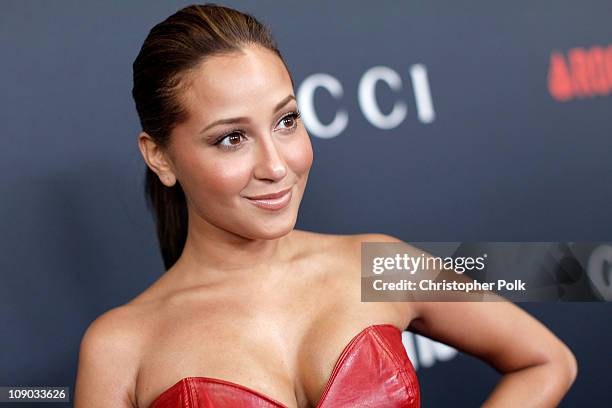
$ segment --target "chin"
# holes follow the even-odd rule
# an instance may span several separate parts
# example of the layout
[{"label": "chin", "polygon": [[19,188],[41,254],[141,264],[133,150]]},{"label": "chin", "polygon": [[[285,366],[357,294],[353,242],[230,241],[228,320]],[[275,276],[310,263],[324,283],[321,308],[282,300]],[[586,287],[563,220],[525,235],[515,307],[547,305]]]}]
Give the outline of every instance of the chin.
[{"label": "chin", "polygon": [[280,238],[290,233],[294,229],[296,221],[296,217],[291,217],[291,219],[281,222],[272,222],[265,225],[259,225],[254,228],[254,234],[253,238],[266,239],[275,239]]}]

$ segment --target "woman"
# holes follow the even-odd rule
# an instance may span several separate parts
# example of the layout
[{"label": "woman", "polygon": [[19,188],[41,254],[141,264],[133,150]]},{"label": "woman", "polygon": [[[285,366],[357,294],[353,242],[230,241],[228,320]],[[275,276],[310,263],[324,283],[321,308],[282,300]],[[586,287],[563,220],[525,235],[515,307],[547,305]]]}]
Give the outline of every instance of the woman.
[{"label": "woman", "polygon": [[313,158],[309,137],[300,119],[291,76],[267,29],[251,16],[212,4],[183,8],[152,29],[134,63],[134,97],[142,128],[137,142],[147,166],[146,189],[156,217],[158,238],[167,272],[135,299],[98,317],[82,338],[75,394],[75,407],[332,407],[419,407],[418,381],[400,340],[405,328],[443,342],[482,359],[503,373],[503,378],[483,406],[544,407],[556,405],[575,379],[577,363],[568,348],[542,325],[510,302],[471,303],[423,302],[360,302],[360,248],[363,241],[402,242],[383,234],[338,236],[293,229]]}]

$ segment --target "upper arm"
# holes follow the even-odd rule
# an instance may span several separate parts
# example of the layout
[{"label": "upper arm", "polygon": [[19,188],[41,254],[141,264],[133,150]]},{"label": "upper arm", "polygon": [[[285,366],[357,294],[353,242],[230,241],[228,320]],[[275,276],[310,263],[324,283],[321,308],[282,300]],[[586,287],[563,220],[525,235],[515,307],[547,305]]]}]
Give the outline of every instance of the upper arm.
[{"label": "upper arm", "polygon": [[575,365],[573,354],[550,330],[516,305],[507,301],[498,301],[494,302],[423,302],[418,305],[418,316],[411,324],[409,328],[415,332],[450,345],[466,353],[482,359],[501,372],[509,372],[536,365],[553,362],[569,366]]},{"label": "upper arm", "polygon": [[[553,362],[572,374],[572,381],[576,371],[576,359],[567,346],[542,324],[522,309],[507,300],[500,301],[476,302],[408,302],[415,315],[408,328],[412,331],[449,345],[478,358],[484,360],[500,372],[509,372],[535,365]],[[370,234],[370,240],[374,242],[403,242],[399,239],[383,234]]]},{"label": "upper arm", "polygon": [[102,315],[90,324],[81,340],[75,389],[74,400],[75,408],[114,407],[135,407],[133,395],[137,365],[134,338],[131,334],[130,325],[122,306],[111,310]]}]

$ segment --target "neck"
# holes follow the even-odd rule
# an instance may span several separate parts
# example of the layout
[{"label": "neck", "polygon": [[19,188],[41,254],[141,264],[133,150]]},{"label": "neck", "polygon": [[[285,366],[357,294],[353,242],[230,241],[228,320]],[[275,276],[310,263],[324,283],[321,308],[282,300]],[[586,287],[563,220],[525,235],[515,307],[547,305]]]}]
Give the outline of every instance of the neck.
[{"label": "neck", "polygon": [[225,281],[235,282],[248,278],[249,280],[269,277],[272,272],[280,270],[290,259],[292,251],[291,240],[292,232],[283,236],[272,239],[250,239],[220,228],[190,214],[187,238],[182,254],[172,269],[180,270],[180,274],[195,284],[217,283]]}]

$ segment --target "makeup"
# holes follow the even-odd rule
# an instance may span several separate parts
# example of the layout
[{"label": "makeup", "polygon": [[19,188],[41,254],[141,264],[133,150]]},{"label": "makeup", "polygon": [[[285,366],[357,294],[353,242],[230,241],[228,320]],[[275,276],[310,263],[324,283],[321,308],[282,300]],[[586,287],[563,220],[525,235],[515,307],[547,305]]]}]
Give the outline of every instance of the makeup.
[{"label": "makeup", "polygon": [[278,193],[260,196],[256,196],[252,198],[246,196],[245,198],[257,207],[268,210],[279,210],[284,208],[288,205],[291,200],[292,194],[292,188],[289,188]]}]

